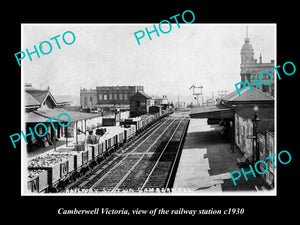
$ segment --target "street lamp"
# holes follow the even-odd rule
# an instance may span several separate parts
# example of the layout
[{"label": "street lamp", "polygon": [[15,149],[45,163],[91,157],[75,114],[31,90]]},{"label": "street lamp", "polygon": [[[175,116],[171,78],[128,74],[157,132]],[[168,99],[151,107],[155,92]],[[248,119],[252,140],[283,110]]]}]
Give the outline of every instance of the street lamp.
[{"label": "street lamp", "polygon": [[[253,119],[252,118],[253,126],[253,138],[254,136],[253,141],[253,163],[258,160],[259,152],[258,144],[258,140],[257,133],[258,135],[257,127],[258,129],[258,124],[260,121],[259,117],[258,119],[258,115],[257,113],[259,109],[259,108],[260,107],[256,106],[255,105],[253,109],[255,113]],[[255,147],[254,145],[255,142]]]}]

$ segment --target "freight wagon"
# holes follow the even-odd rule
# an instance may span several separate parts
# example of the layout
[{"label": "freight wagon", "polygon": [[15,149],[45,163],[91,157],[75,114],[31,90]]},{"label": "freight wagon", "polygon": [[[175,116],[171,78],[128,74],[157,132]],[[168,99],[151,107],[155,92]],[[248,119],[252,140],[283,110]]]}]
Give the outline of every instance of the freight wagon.
[{"label": "freight wagon", "polygon": [[139,117],[128,119],[121,122],[121,126],[101,127],[105,132],[100,138],[99,143],[95,144],[87,144],[84,142],[77,142],[71,147],[60,147],[54,152],[46,154],[40,155],[28,161],[28,171],[27,188],[29,192],[34,192],[38,193],[45,192],[56,192],[65,188],[68,184],[84,174],[91,169],[104,158],[120,147],[125,143],[129,141],[156,121],[168,115],[162,115],[158,114],[147,115],[143,115]]}]

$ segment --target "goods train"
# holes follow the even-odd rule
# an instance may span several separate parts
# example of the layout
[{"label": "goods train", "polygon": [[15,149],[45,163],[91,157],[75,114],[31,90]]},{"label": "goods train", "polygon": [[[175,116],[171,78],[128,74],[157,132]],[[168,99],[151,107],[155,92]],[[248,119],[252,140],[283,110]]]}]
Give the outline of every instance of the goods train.
[{"label": "goods train", "polygon": [[148,127],[160,119],[168,115],[168,113],[160,113],[143,115],[139,117],[128,119],[120,122],[120,126],[102,127],[104,132],[100,139],[98,144],[87,144],[84,142],[77,142],[71,147],[61,147],[50,153],[37,156],[28,161],[28,165],[27,188],[29,193],[42,193],[57,192],[64,189],[67,185],[81,176],[94,167],[113,152],[119,148],[146,129]]}]

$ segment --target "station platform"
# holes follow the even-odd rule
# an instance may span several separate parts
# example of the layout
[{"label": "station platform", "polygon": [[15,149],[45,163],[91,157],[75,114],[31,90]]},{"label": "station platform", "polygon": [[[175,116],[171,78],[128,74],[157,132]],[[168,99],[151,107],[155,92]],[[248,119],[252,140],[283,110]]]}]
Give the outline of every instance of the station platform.
[{"label": "station platform", "polygon": [[[242,191],[256,191],[255,186],[262,186],[262,179],[259,177],[254,178],[249,175],[249,179],[247,182],[242,175],[236,186],[233,184],[230,173],[236,170],[240,171],[236,159],[241,157],[242,153],[237,149],[232,150],[231,143],[227,141],[221,133],[221,127],[217,125],[207,125],[207,119],[191,119],[182,151],[173,186],[174,189],[187,189],[191,192],[196,194],[199,193],[213,194],[225,192]],[[249,169],[245,169],[247,172]]]}]

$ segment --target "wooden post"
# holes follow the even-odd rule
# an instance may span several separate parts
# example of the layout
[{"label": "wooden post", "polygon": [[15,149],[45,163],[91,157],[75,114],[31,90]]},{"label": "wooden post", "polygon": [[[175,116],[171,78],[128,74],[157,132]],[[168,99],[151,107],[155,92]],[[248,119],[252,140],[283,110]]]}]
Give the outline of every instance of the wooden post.
[{"label": "wooden post", "polygon": [[78,138],[77,125],[77,121],[76,120],[75,125],[76,139],[76,143],[78,143]]},{"label": "wooden post", "polygon": [[66,147],[68,147],[68,141],[67,137],[68,135],[67,131],[67,127],[65,127],[65,131],[66,143]]}]

